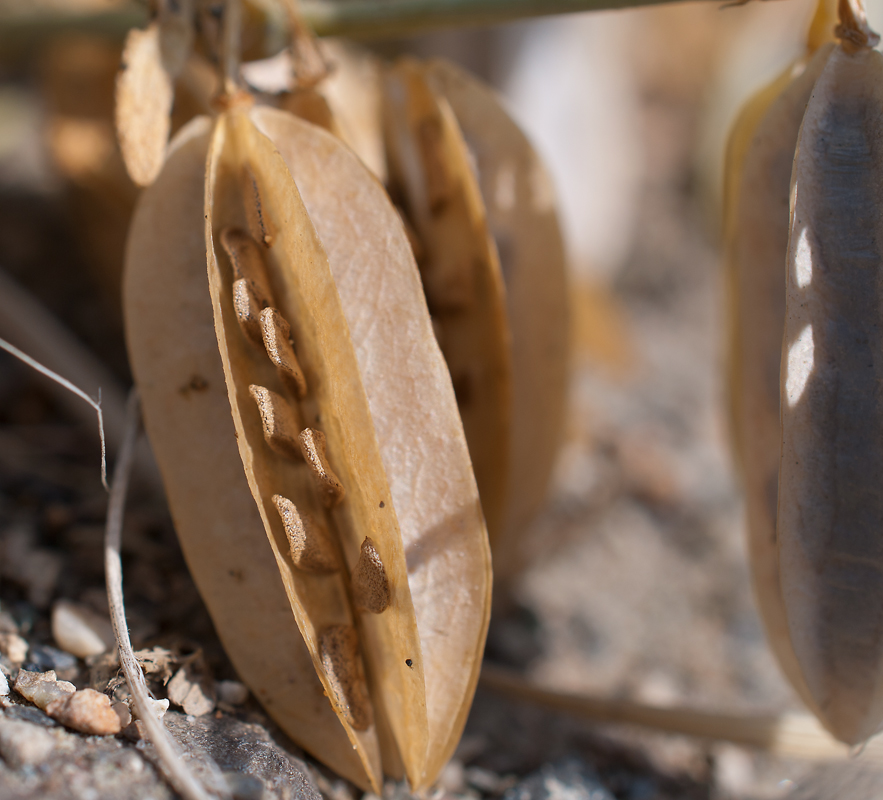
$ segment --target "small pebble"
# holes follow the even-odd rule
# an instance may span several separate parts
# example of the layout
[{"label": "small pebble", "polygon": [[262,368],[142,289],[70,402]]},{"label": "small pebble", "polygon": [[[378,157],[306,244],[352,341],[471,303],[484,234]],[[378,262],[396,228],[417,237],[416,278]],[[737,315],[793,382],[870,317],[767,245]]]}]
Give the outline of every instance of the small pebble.
[{"label": "small pebble", "polygon": [[121,719],[112,708],[108,697],[91,689],[86,688],[49,704],[46,709],[47,714],[60,722],[64,725],[80,732],[92,735],[115,735],[121,731]]},{"label": "small pebble", "polygon": [[8,658],[13,664],[20,665],[25,661],[28,651],[28,642],[16,633],[0,633],[0,653]]},{"label": "small pebble", "polygon": [[101,654],[110,649],[114,641],[113,631],[109,621],[84,606],[65,600],[60,600],[54,604],[51,617],[51,627],[54,640],[63,651],[83,659]]},{"label": "small pebble", "polygon": [[0,696],[9,696],[10,690],[8,680],[5,674],[0,669]]},{"label": "small pebble", "polygon": [[21,669],[18,674],[14,686],[15,691],[40,708],[45,710],[50,703],[63,699],[67,696],[76,692],[76,687],[69,682],[57,680],[56,673],[52,670],[45,672],[34,672]]},{"label": "small pebble", "polygon": [[9,766],[15,769],[25,766],[43,763],[55,747],[55,741],[52,735],[42,728],[25,722],[0,717],[0,754]]},{"label": "small pebble", "polygon": [[33,671],[39,671],[54,670],[62,673],[77,670],[77,660],[75,656],[50,646],[35,645],[30,648],[30,657],[26,669]]},{"label": "small pebble", "polygon": [[247,701],[249,693],[248,689],[245,685],[238,681],[230,680],[223,680],[217,682],[215,686],[219,702],[233,706],[238,706],[243,704]]}]

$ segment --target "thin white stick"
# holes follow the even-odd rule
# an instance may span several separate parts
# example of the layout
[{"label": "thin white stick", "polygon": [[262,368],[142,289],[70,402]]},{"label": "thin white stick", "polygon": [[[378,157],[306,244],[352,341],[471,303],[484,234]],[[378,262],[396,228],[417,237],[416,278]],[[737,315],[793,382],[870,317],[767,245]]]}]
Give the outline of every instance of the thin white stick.
[{"label": "thin white stick", "polygon": [[[161,766],[173,788],[187,800],[210,800],[210,796],[182,760],[175,742],[166,727],[154,712],[143,673],[132,648],[125,615],[120,551],[126,496],[140,423],[140,407],[137,391],[132,389],[127,404],[124,436],[115,467],[108,506],[105,540],[105,562],[106,580],[111,619],[119,651],[121,665],[131,693],[137,716],[143,723],[147,737],[155,746]],[[219,797],[230,797],[219,770],[209,763],[214,785],[211,790]]]},{"label": "thin white stick", "polygon": [[[485,663],[482,668],[480,682],[486,688],[498,693],[595,722],[629,724],[671,733],[734,743],[767,750],[779,756],[823,761],[845,759],[854,756],[853,749],[833,738],[812,715],[804,713],[789,713],[773,715],[743,715],[715,713],[680,707],[661,707],[609,698],[560,692],[543,688],[509,670]],[[880,763],[883,759],[880,740],[870,740],[860,756],[869,763]]]},{"label": "thin white stick", "polygon": [[97,412],[101,451],[101,481],[104,488],[108,491],[106,459],[106,444],[103,414],[101,404],[101,388],[98,389],[98,400],[93,399],[77,386],[40,363],[4,339],[0,338],[0,348],[14,356],[38,372],[46,376],[86,402]]}]

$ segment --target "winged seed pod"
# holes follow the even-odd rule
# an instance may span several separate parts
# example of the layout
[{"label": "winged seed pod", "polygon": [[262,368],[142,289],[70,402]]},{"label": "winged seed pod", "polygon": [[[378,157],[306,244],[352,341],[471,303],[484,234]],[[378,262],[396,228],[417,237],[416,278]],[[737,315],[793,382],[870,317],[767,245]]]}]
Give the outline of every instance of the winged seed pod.
[{"label": "winged seed pod", "polygon": [[499,257],[489,230],[485,208],[463,136],[449,102],[431,88],[425,66],[412,59],[402,59],[386,74],[384,98],[386,145],[391,191],[404,199],[404,210],[418,238],[422,255],[418,260],[428,305],[454,386],[492,544],[503,527],[509,488],[509,459],[512,398],[511,343]]},{"label": "winged seed pod", "polygon": [[731,426],[734,449],[745,491],[749,557],[755,596],[770,646],[786,676],[811,709],[815,705],[798,666],[790,641],[780,585],[776,539],[776,514],[781,438],[779,399],[779,371],[785,315],[784,255],[788,246],[791,170],[801,121],[813,87],[834,45],[823,40],[823,31],[833,38],[833,4],[828,0],[820,0],[806,53],[747,102],[735,123],[728,142],[725,176],[724,234],[730,320],[728,349]]},{"label": "winged seed pod", "polygon": [[883,465],[883,401],[879,389],[883,325],[880,273],[883,268],[883,220],[879,212],[883,198],[883,136],[879,123],[883,111],[883,56],[871,49],[878,37],[867,28],[862,7],[840,2],[840,38],[814,88],[802,124],[794,165],[787,275],[786,319],[781,368],[782,452],[780,471],[777,532],[783,593],[791,639],[805,681],[827,728],[845,743],[859,743],[874,733],[883,719],[883,582],[879,579],[883,557],[883,499],[878,482]]},{"label": "winged seed pod", "polygon": [[[487,538],[450,380],[435,343],[418,276],[400,220],[378,183],[338,139],[275,109],[239,109],[224,114],[215,125],[206,169],[210,122],[198,119],[177,136],[159,179],[142,196],[129,241],[125,294],[130,355],[145,407],[145,423],[161,467],[182,547],[232,662],[274,719],[304,748],[361,787],[378,790],[384,774],[407,777],[415,790],[432,784],[459,740],[477,679],[489,611],[490,576]],[[306,389],[302,399],[267,351],[242,325],[234,300],[237,272],[222,243],[233,229],[257,240],[270,287],[261,333],[284,318]],[[284,407],[301,420],[300,455],[287,446],[273,449],[267,419]],[[202,271],[202,222],[208,244],[209,282]]]},{"label": "winged seed pod", "polygon": [[566,410],[569,357],[569,311],[566,261],[551,179],[535,150],[492,89],[452,63],[436,58],[425,63],[425,78],[434,92],[449,102],[472,158],[491,233],[498,251],[505,288],[506,307],[511,337],[512,405],[509,441],[509,485],[502,526],[493,541],[495,579],[510,576],[524,566],[524,555],[518,546],[520,536],[543,504],[563,431]]}]

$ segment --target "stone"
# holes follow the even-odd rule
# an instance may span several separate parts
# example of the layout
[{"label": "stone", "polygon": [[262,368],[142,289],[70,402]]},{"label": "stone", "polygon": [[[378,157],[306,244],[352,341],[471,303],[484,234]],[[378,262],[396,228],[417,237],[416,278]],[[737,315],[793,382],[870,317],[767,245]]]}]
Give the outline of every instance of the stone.
[{"label": "stone", "polygon": [[0,634],[0,653],[7,658],[15,665],[20,665],[25,661],[28,651],[28,642],[16,633],[6,632]]},{"label": "stone", "polygon": [[31,671],[43,671],[52,670],[63,675],[76,672],[78,666],[76,657],[71,654],[50,646],[35,645],[30,647],[29,658],[25,668]]},{"label": "stone", "polygon": [[49,704],[57,700],[62,700],[68,695],[76,692],[76,687],[69,682],[57,680],[56,673],[52,670],[44,672],[34,672],[23,669],[17,675],[14,686],[15,691],[41,709],[46,709]]},{"label": "stone", "polygon": [[231,706],[239,706],[243,704],[247,701],[249,695],[249,691],[247,687],[239,681],[229,680],[224,680],[216,682],[215,686],[219,702]]},{"label": "stone", "polygon": [[9,696],[10,690],[8,680],[4,672],[0,669],[0,696]]},{"label": "stone", "polygon": [[86,688],[50,703],[46,708],[46,713],[67,727],[91,735],[115,735],[121,731],[121,718],[112,708],[108,697],[92,689]]},{"label": "stone", "polygon": [[552,764],[546,764],[538,771],[527,776],[519,783],[504,793],[503,800],[615,800],[614,796],[601,783],[597,774],[591,767],[576,759],[571,758]]},{"label": "stone", "polygon": [[29,723],[0,716],[0,755],[12,769],[19,769],[24,766],[31,766],[43,763],[55,748],[55,741],[52,735],[43,728]]},{"label": "stone", "polygon": [[53,605],[51,617],[51,626],[53,638],[60,649],[81,659],[100,655],[113,647],[115,643],[112,627],[109,620],[100,616],[87,607],[65,600],[60,600]]}]

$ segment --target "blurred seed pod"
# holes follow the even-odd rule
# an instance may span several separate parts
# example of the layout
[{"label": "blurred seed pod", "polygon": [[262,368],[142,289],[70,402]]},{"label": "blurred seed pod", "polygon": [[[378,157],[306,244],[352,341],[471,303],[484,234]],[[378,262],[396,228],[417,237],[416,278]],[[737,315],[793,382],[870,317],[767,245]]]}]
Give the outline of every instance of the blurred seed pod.
[{"label": "blurred seed pod", "polygon": [[879,212],[883,179],[883,135],[879,123],[883,110],[883,56],[871,49],[880,39],[867,27],[861,3],[842,0],[837,34],[841,41],[834,49],[814,87],[802,123],[793,170],[785,320],[781,372],[782,440],[777,527],[782,589],[791,640],[803,676],[825,726],[840,740],[855,745],[877,732],[883,721],[883,585],[880,577],[883,504],[878,477],[883,466],[883,402],[879,392],[883,325],[880,273],[883,268],[883,226]]},{"label": "blurred seed pod", "polygon": [[807,53],[746,103],[730,133],[725,164],[724,236],[729,312],[728,350],[730,419],[733,448],[745,491],[749,558],[755,596],[770,646],[782,670],[807,705],[817,712],[817,707],[805,683],[791,645],[779,577],[776,524],[781,436],[779,378],[782,338],[785,325],[785,283],[783,274],[789,234],[789,206],[792,166],[804,110],[833,47],[834,9],[831,0],[821,0],[810,31]]},{"label": "blurred seed pod", "polygon": [[522,568],[525,554],[518,544],[546,498],[549,482],[563,434],[567,402],[570,323],[567,266],[551,177],[527,137],[511,118],[496,93],[467,72],[442,59],[426,63],[426,78],[433,90],[448,101],[464,137],[486,209],[488,223],[500,260],[511,341],[512,401],[509,447],[509,486],[503,525],[493,542],[495,576],[500,580]]},{"label": "blurred seed pod", "polygon": [[512,420],[512,368],[511,339],[502,274],[496,245],[490,234],[486,209],[465,140],[449,101],[431,87],[425,66],[412,59],[402,59],[386,74],[384,90],[385,133],[391,195],[401,199],[405,216],[415,232],[421,256],[418,262],[427,301],[441,349],[451,375],[491,540],[495,544],[503,528],[509,494],[510,436]]}]

